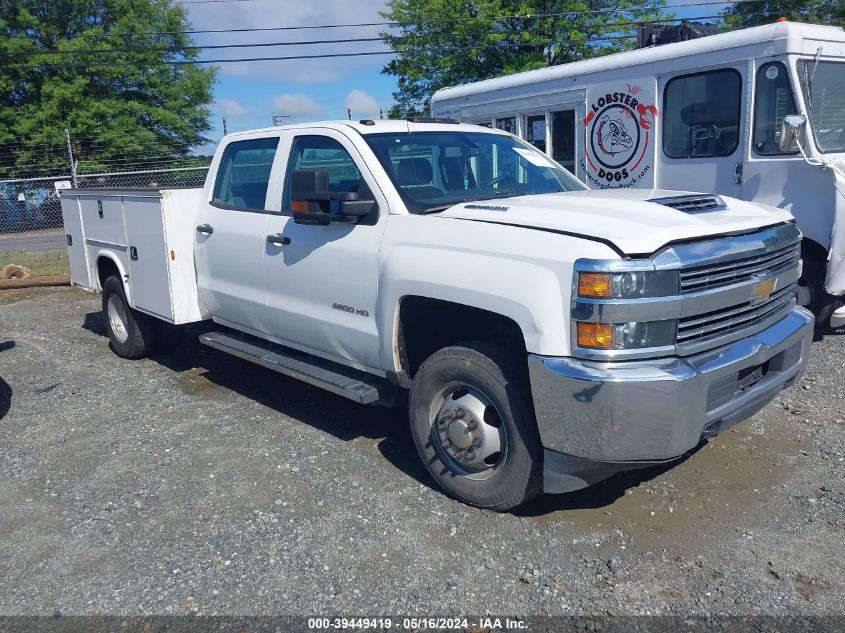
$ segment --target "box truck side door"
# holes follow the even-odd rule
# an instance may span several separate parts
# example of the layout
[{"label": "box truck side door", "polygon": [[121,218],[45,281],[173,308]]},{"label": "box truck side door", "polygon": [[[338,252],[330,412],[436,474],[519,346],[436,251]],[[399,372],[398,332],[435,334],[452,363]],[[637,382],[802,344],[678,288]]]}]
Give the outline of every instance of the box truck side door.
[{"label": "box truck side door", "polygon": [[198,290],[203,303],[215,320],[257,333],[265,332],[267,298],[263,260],[266,243],[265,225],[269,214],[267,201],[272,169],[279,140],[278,136],[231,141],[222,152],[211,189],[200,203],[194,240]]},{"label": "box truck side door", "polygon": [[747,63],[705,70],[679,73],[660,77],[658,83],[662,104],[661,142],[658,151],[658,188],[720,193],[740,197],[741,191],[743,160],[745,141],[746,105],[748,101],[748,74]]}]

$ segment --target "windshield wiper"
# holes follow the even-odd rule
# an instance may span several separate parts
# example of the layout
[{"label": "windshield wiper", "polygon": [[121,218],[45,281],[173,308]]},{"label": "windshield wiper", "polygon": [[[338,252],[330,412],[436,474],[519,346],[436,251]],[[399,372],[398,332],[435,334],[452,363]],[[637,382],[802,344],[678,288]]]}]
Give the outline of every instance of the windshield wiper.
[{"label": "windshield wiper", "polygon": [[450,208],[456,205],[461,203],[460,202],[456,202],[452,203],[433,207],[427,208],[422,212],[423,214],[436,213],[441,212]]}]

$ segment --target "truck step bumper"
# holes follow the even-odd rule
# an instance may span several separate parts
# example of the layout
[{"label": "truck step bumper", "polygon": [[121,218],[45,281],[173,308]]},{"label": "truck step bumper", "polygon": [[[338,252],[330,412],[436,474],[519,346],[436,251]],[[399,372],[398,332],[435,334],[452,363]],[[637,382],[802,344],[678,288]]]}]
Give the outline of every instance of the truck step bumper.
[{"label": "truck step bumper", "polygon": [[705,439],[752,415],[800,376],[806,366],[813,329],[813,315],[801,308],[796,308],[783,319],[755,335],[691,357],[673,357],[650,361],[594,362],[568,358],[529,357],[530,382],[543,447],[574,457],[601,462],[630,462],[667,460],[679,457]]},{"label": "truck step bumper", "polygon": [[379,384],[377,378],[373,377],[370,383],[366,374],[350,369],[331,366],[321,361],[297,357],[291,354],[286,354],[284,348],[255,339],[247,339],[223,332],[212,332],[199,336],[200,342],[208,346],[262,366],[277,372],[300,380],[362,404],[372,404],[380,400],[385,394],[379,392],[390,390],[389,385]]}]

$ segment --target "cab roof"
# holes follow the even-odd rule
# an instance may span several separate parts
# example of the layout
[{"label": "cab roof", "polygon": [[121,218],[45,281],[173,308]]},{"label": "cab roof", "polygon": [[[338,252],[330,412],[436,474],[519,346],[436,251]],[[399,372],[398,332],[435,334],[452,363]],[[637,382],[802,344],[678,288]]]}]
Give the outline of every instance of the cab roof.
[{"label": "cab roof", "polygon": [[332,129],[340,131],[353,129],[365,136],[370,134],[445,131],[477,132],[481,131],[498,134],[507,134],[501,131],[471,124],[446,122],[416,122],[404,120],[388,119],[384,120],[378,119],[373,120],[363,119],[359,121],[339,120],[321,121],[291,124],[232,133],[226,137],[231,138],[242,136],[252,136],[288,130],[317,129],[317,128]]}]

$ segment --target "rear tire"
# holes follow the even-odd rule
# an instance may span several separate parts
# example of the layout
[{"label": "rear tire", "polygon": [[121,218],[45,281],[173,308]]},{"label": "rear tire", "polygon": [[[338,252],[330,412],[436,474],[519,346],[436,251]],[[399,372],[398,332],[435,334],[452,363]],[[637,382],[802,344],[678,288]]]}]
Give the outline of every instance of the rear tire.
[{"label": "rear tire", "polygon": [[542,492],[542,445],[525,383],[525,361],[495,345],[479,342],[472,342],[438,350],[423,363],[414,378],[409,399],[409,415],[412,434],[419,454],[428,472],[439,486],[456,499],[468,504],[500,511],[510,510],[531,500]]},{"label": "rear tire", "polygon": [[123,358],[134,359],[146,356],[153,348],[155,341],[157,328],[155,318],[130,308],[127,301],[123,284],[120,279],[114,276],[109,276],[103,284],[102,305],[103,316],[106,332],[110,340],[110,346],[115,353]]}]

